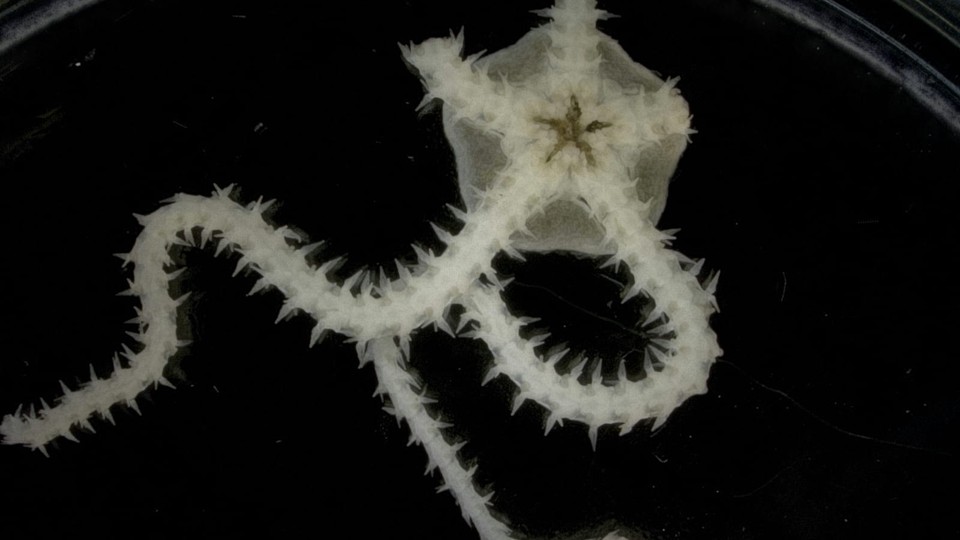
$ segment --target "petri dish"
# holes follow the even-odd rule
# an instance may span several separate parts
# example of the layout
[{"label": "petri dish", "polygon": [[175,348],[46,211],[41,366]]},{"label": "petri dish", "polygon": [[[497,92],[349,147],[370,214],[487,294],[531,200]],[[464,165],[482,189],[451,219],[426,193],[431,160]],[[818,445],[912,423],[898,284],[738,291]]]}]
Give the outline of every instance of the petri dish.
[{"label": "petri dish", "polygon": [[[884,533],[953,539],[958,465],[957,343],[951,338],[959,292],[949,255],[954,235],[960,141],[956,10],[950,2],[698,1],[601,2],[601,7],[620,16],[601,25],[636,61],[661,74],[678,77],[698,130],[675,172],[660,229],[682,228],[673,246],[721,273],[713,324],[725,353],[712,369],[708,393],[688,400],[657,432],[643,425],[620,437],[615,428],[601,430],[595,452],[583,427],[571,422],[543,435],[544,412],[527,403],[511,416],[512,385],[503,379],[480,385],[491,358],[482,343],[424,330],[414,339],[411,365],[438,401],[434,411],[454,424],[449,436],[468,440],[460,459],[478,464],[477,483],[495,490],[493,506],[520,538],[597,538],[616,528],[625,538],[832,538]],[[130,273],[113,254],[128,251],[140,229],[131,213],[148,214],[174,193],[208,194],[217,185],[236,184],[239,200],[277,199],[271,219],[325,243],[317,257],[347,256],[341,274],[412,257],[411,242],[439,248],[428,223],[457,226],[445,204],[459,205],[454,162],[436,110],[416,113],[423,87],[401,60],[397,46],[465,28],[467,53],[505,48],[542,20],[534,12],[546,2],[410,2],[374,9],[361,4],[292,7],[259,2],[19,2],[0,3],[0,175],[4,180],[7,303],[0,395],[3,413],[59,395],[59,380],[71,387],[111,371],[137,301],[120,293]],[[422,473],[427,459],[376,398],[374,372],[358,368],[353,347],[335,335],[309,349],[310,321],[303,315],[275,325],[282,298],[273,292],[247,297],[255,276],[234,272],[238,256],[184,248],[174,255],[186,269],[173,293],[191,292],[178,320],[190,345],[166,371],[178,389],[156,389],[139,401],[140,412],[115,407],[116,426],[94,419],[95,434],[77,430],[79,444],[60,439],[47,458],[19,447],[0,446],[3,517],[10,532],[44,537],[85,529],[108,537],[138,531],[155,538],[252,533],[283,537],[306,529],[386,537],[476,538],[449,495],[435,493],[440,479]],[[496,260],[512,310],[547,321],[553,342],[628,357],[632,347],[628,320],[613,320],[618,274],[596,269],[596,261],[555,254]]]}]

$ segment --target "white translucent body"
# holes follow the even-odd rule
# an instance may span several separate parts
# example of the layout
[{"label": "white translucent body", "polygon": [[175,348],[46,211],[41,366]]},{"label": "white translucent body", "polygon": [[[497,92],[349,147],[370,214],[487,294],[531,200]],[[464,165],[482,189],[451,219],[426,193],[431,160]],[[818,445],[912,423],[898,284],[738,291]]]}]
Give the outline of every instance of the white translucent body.
[{"label": "white translucent body", "polygon": [[[507,376],[517,388],[515,407],[529,400],[544,408],[547,431],[558,421],[570,420],[584,425],[594,446],[600,426],[615,425],[624,433],[646,419],[656,427],[690,396],[705,392],[710,366],[721,352],[708,320],[714,309],[713,282],[703,287],[697,277],[700,267],[666,246],[671,237],[653,227],[666,201],[666,186],[690,132],[688,107],[677,90],[630,60],[617,44],[595,28],[603,14],[591,0],[562,0],[542,14],[552,19],[503,53],[482,60],[461,58],[461,38],[434,39],[404,49],[405,58],[422,76],[429,100],[442,99],[448,136],[455,149],[467,209],[458,215],[464,225],[456,235],[436,230],[445,247],[439,255],[418,250],[418,262],[409,268],[399,264],[396,280],[363,271],[340,282],[331,276],[334,260],[312,267],[299,237],[285,227],[275,228],[263,220],[260,202],[240,206],[225,189],[207,197],[180,194],[140,221],[144,228],[124,261],[134,268],[129,292],[139,297],[137,352],[125,348],[126,368],[116,361],[113,375],[64,392],[53,407],[5,416],[0,426],[4,442],[40,449],[57,437],[76,439],[73,430],[88,427],[92,414],[110,419],[110,408],[119,404],[135,407],[138,394],[165,381],[162,371],[182,344],[176,339],[177,300],[170,297],[169,284],[176,277],[169,252],[174,245],[191,245],[198,230],[200,245],[212,242],[241,254],[238,270],[247,266],[262,276],[256,288],[275,287],[286,299],[279,318],[301,311],[316,320],[312,340],[331,330],[354,340],[361,363],[372,362],[379,381],[378,393],[388,398],[394,413],[409,424],[412,440],[424,445],[431,471],[435,468],[482,539],[510,539],[510,528],[490,514],[495,494],[479,490],[457,456],[461,444],[449,444],[442,433],[449,425],[427,412],[431,401],[407,367],[410,340],[418,329],[429,325],[485,341],[495,358],[488,377]],[[556,358],[539,358],[535,343],[520,336],[521,322],[507,307],[491,260],[502,251],[518,256],[520,250],[565,250],[608,255],[608,263],[626,266],[633,278],[624,292],[625,300],[642,293],[656,304],[643,327],[665,337],[658,346],[647,346],[643,379],[629,380],[621,363],[618,380],[602,380],[598,369],[589,377],[582,377],[583,363],[561,373]],[[451,328],[450,307],[463,306],[459,329]]]}]

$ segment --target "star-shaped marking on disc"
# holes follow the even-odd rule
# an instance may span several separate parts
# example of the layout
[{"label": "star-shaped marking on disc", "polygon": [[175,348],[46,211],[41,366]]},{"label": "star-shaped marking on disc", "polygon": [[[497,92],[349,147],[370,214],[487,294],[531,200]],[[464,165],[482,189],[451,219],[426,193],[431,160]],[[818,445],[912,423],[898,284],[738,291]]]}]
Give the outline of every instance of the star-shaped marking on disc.
[{"label": "star-shaped marking on disc", "polygon": [[582,137],[584,133],[592,133],[611,126],[611,123],[595,120],[584,126],[581,122],[582,112],[578,101],[575,95],[571,95],[567,112],[563,118],[554,118],[534,117],[535,122],[548,126],[556,133],[557,141],[552,150],[547,156],[545,161],[549,162],[554,156],[568,144],[573,144],[584,156],[588,164],[592,166],[596,164],[591,147]]}]

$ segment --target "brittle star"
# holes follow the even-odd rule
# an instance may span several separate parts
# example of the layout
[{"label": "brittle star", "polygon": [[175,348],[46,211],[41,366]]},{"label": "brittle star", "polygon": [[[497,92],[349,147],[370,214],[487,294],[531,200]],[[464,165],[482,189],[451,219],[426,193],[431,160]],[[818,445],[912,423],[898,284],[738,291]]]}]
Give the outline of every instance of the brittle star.
[{"label": "brittle star", "polygon": [[[633,171],[650,149],[673,144],[672,160],[678,159],[691,128],[688,107],[675,88],[632,62],[613,40],[597,31],[596,22],[606,15],[590,0],[563,0],[540,13],[552,20],[533,30],[514,47],[488,57],[462,58],[462,34],[402,48],[405,60],[419,72],[426,88],[426,101],[442,100],[451,138],[471,129],[498,143],[504,162],[487,180],[477,177],[462,190],[467,209],[454,211],[464,225],[457,235],[435,228],[445,248],[439,255],[415,248],[418,261],[412,268],[398,263],[396,280],[362,271],[341,281],[332,277],[335,260],[313,267],[306,257],[313,248],[287,227],[275,228],[264,220],[260,201],[244,206],[232,200],[230,189],[219,189],[210,197],[178,194],[156,212],[139,218],[143,229],[124,261],[134,269],[129,291],[140,298],[135,339],[143,345],[137,352],[126,348],[127,367],[117,362],[109,379],[92,378],[79,389],[67,389],[54,407],[5,416],[0,427],[5,442],[42,450],[57,437],[75,438],[73,428],[88,427],[93,414],[109,419],[112,405],[135,405],[139,393],[164,382],[164,367],[183,344],[177,337],[177,301],[169,295],[171,247],[192,243],[197,230],[201,246],[211,241],[233,248],[241,257],[238,268],[250,267],[261,276],[256,288],[273,287],[286,297],[279,318],[301,311],[315,320],[311,343],[330,330],[354,340],[361,363],[372,362],[379,382],[378,393],[386,396],[428,455],[429,471],[435,468],[482,539],[511,538],[510,528],[490,513],[494,493],[480,491],[471,480],[475,469],[466,469],[457,458],[461,443],[447,443],[442,431],[449,426],[426,410],[431,400],[407,368],[414,331],[432,324],[453,334],[484,340],[495,358],[486,379],[507,376],[517,388],[514,410],[529,399],[546,409],[546,430],[566,419],[583,424],[595,448],[600,426],[619,425],[622,434],[648,419],[657,427],[690,396],[705,392],[709,368],[721,353],[708,319],[714,311],[713,280],[703,286],[697,277],[702,267],[667,247],[671,237],[653,226],[662,195],[646,200],[641,195],[670,176],[640,178]],[[598,362],[591,376],[583,377],[584,362],[559,370],[560,353],[544,359],[537,354],[538,341],[521,337],[522,320],[508,310],[492,261],[500,251],[520,257],[520,250],[571,250],[608,257],[609,264],[624,265],[633,277],[623,294],[624,301],[643,292],[654,304],[641,328],[659,338],[646,348],[643,379],[630,380],[621,361],[616,380],[603,380]],[[507,52],[534,59],[538,67],[522,76],[507,71],[489,72]],[[626,66],[628,75],[616,79],[600,68],[604,61]],[[456,329],[449,314],[455,304],[464,308]],[[566,228],[574,218],[585,224],[572,238]],[[470,141],[454,147],[469,153]],[[582,117],[594,119],[583,127]]]}]

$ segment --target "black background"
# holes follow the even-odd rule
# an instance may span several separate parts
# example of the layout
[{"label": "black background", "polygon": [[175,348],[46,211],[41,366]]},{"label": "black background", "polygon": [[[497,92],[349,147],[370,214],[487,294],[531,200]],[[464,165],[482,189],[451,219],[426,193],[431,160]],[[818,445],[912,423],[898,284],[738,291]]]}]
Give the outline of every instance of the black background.
[{"label": "black background", "polygon": [[[660,228],[682,227],[675,248],[722,271],[714,324],[725,354],[712,370],[709,394],[691,399],[655,434],[645,425],[622,437],[605,428],[593,453],[583,426],[568,424],[542,436],[543,412],[529,404],[510,417],[511,385],[502,379],[479,386],[490,357],[481,344],[423,330],[413,342],[413,363],[459,436],[470,440],[461,457],[479,463],[478,482],[496,488],[495,507],[519,534],[537,538],[589,538],[616,528],[631,538],[855,538],[878,532],[927,538],[956,538],[958,421],[956,222],[959,136],[900,87],[830,43],[751,3],[690,1],[609,2],[602,6],[622,16],[601,25],[639,62],[664,75],[678,76],[698,130],[676,174]],[[131,213],[149,213],[174,192],[209,193],[214,185],[240,185],[240,200],[278,198],[272,219],[327,243],[320,258],[348,254],[344,277],[359,267],[412,259],[411,242],[438,247],[427,221],[456,228],[445,203],[458,204],[453,162],[436,113],[416,114],[422,87],[401,61],[397,43],[423,40],[464,26],[468,53],[508,47],[540,19],[515,2],[398,2],[388,7],[359,2],[296,8],[274,2],[164,1],[105,7],[67,22],[7,58],[0,87],[0,168],[3,241],[0,412],[59,395],[59,379],[73,386],[87,378],[88,363],[105,376],[136,301],[118,295],[126,277],[113,253],[128,251],[139,229]],[[139,401],[143,416],[115,407],[116,427],[95,419],[96,433],[52,445],[50,458],[16,447],[0,447],[0,533],[12,539],[84,532],[107,537],[175,538],[187,535],[287,537],[305,529],[316,537],[473,538],[448,494],[433,494],[439,479],[422,476],[426,456],[371,396],[376,382],[371,367],[358,370],[352,346],[335,337],[308,350],[309,319],[273,324],[281,301],[273,292],[248,298],[252,275],[230,278],[236,260],[197,250],[177,254],[188,267],[181,287],[194,292],[183,313],[192,346],[169,369],[178,390],[157,389]],[[547,255],[524,264],[497,260],[501,273],[517,277],[507,297],[519,314],[552,316],[553,337],[586,349],[622,346],[617,326],[604,323],[602,309],[619,292],[587,262]]]}]

